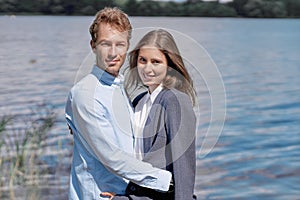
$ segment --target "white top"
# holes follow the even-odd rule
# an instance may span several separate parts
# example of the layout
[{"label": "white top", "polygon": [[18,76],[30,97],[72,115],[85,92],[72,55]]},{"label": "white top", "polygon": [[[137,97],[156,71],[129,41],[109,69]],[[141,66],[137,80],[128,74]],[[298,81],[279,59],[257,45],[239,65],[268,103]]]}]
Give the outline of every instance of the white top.
[{"label": "white top", "polygon": [[135,141],[134,145],[135,157],[141,160],[142,160],[143,148],[143,130],[150,111],[153,103],[157,96],[161,91],[163,87],[161,83],[150,95],[149,91],[142,97],[138,103],[135,108],[134,115],[134,131]]}]

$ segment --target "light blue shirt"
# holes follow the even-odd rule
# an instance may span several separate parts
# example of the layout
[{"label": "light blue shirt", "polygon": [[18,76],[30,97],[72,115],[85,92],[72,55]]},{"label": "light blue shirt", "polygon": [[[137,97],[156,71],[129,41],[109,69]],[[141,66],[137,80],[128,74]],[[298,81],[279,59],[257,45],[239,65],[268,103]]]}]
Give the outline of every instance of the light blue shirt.
[{"label": "light blue shirt", "polygon": [[170,172],[152,167],[152,165],[135,159],[133,155],[133,136],[131,124],[132,108],[124,91],[122,80],[114,77],[95,65],[92,72],[80,81],[71,89],[66,105],[66,117],[68,125],[72,128],[74,138],[73,157],[71,168],[69,195],[69,199],[107,199],[99,196],[103,191],[113,192],[124,195],[128,180],[145,187],[163,191],[167,191],[172,176]]}]

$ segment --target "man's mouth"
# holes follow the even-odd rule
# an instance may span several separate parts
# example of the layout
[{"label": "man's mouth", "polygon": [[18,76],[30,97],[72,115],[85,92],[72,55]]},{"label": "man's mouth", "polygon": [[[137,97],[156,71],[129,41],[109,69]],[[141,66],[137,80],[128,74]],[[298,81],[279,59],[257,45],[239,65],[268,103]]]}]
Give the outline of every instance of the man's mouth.
[{"label": "man's mouth", "polygon": [[108,66],[112,66],[119,62],[119,60],[117,59],[113,59],[115,60],[110,60],[106,61],[108,65]]}]

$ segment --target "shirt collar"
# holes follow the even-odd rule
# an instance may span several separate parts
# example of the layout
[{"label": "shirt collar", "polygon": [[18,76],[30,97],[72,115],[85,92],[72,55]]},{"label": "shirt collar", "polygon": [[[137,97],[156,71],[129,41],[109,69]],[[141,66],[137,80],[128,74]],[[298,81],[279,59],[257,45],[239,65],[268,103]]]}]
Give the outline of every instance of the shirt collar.
[{"label": "shirt collar", "polygon": [[119,85],[123,82],[123,77],[124,76],[120,75],[117,77],[115,77],[110,74],[99,67],[95,65],[94,66],[91,73],[97,77],[97,78],[102,84],[111,86],[112,84]]},{"label": "shirt collar", "polygon": [[148,92],[147,95],[149,96],[150,94],[150,99],[152,104],[153,104],[154,101],[158,95],[163,89],[163,85],[161,83],[151,94]]}]

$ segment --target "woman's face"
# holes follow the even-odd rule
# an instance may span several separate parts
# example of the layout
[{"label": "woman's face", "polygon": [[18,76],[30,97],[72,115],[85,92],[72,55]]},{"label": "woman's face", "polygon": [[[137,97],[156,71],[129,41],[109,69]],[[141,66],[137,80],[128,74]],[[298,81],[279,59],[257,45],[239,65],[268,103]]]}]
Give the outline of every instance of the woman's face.
[{"label": "woman's face", "polygon": [[149,92],[151,93],[162,83],[165,78],[167,74],[168,66],[167,60],[165,56],[160,50],[155,47],[149,46],[143,46],[140,50],[138,56],[137,63],[138,73],[144,85],[148,86]]}]

